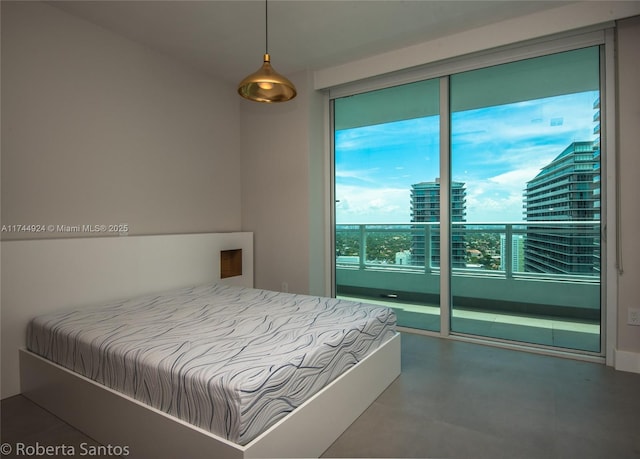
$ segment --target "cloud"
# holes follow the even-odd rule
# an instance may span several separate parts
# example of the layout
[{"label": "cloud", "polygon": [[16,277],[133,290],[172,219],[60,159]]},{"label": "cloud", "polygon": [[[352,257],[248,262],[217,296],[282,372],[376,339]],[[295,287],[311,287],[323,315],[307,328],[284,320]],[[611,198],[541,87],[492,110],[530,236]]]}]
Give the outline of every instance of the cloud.
[{"label": "cloud", "polygon": [[538,163],[540,168],[560,153],[570,142],[593,139],[593,100],[598,96],[596,91],[517,103],[494,107],[490,107],[454,113],[452,121],[454,161],[458,155],[458,160],[479,167],[497,167],[504,170],[508,167],[518,167],[523,164],[543,158],[545,164]]},{"label": "cloud", "polygon": [[349,223],[398,222],[409,223],[410,193],[409,189],[384,187],[380,188],[372,188],[343,185],[336,185],[336,199],[340,202],[336,202],[336,222],[340,224]]},{"label": "cloud", "polygon": [[484,182],[471,182],[467,188],[467,198],[466,202],[467,214],[467,221],[474,222],[510,222],[522,220],[522,190],[518,184],[512,184],[511,189],[498,188],[487,181],[490,186],[484,187]]},{"label": "cloud", "polygon": [[[467,197],[467,221],[521,221],[523,217],[522,196],[527,182],[531,180],[572,142],[593,139],[593,104],[598,92],[588,92],[454,113],[452,123],[452,151],[451,166],[452,180],[466,183]],[[336,182],[337,198],[341,200],[336,207],[337,216],[350,222],[410,222],[410,185],[439,177],[439,139],[438,116],[345,130],[336,132]]]},{"label": "cloud", "polygon": [[364,182],[373,183],[377,183],[377,180],[373,176],[378,172],[378,168],[363,169],[357,170],[352,170],[341,168],[340,170],[336,169],[335,175],[337,180],[342,180],[353,179]]},{"label": "cloud", "polygon": [[539,171],[539,169],[535,167],[526,167],[519,169],[510,171],[488,178],[487,181],[503,189],[512,190],[519,190],[521,193],[526,183],[536,176]]}]

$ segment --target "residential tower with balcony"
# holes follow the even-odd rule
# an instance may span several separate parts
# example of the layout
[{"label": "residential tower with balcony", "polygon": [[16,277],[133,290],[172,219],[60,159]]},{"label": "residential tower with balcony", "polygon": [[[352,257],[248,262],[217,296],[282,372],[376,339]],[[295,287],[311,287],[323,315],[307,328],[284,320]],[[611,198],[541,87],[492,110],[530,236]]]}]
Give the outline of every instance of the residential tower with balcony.
[{"label": "residential tower with balcony", "polygon": [[[593,274],[599,271],[599,238],[593,236],[586,221],[599,223],[600,215],[600,203],[599,186],[600,172],[599,163],[600,151],[598,143],[593,141],[581,141],[572,143],[552,161],[542,169],[536,177],[527,183],[524,198],[525,220],[531,222],[549,222],[549,225],[537,226],[528,232],[525,244],[524,257],[525,271],[537,273],[570,274]],[[576,222],[576,225],[554,226],[555,221]]]},{"label": "residential tower with balcony", "polygon": [[[440,223],[440,181],[437,177],[433,182],[423,182],[411,185],[411,222],[418,223]],[[426,225],[420,226],[416,225],[413,232],[411,249],[412,257],[412,264],[423,265],[428,262],[426,257],[430,256],[430,265],[436,267],[440,266],[440,240],[439,225]],[[451,182],[451,222],[466,222],[466,190],[464,182]],[[465,267],[466,248],[462,231],[455,231],[452,235],[451,254],[452,267]],[[463,228],[457,227],[456,229],[462,230]]]}]

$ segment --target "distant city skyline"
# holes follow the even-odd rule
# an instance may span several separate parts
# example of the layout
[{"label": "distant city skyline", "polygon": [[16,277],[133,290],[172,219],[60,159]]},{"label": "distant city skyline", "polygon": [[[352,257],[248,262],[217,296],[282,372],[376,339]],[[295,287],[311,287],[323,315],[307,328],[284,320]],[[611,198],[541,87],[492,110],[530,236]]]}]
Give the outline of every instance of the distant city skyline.
[{"label": "distant city skyline", "polygon": [[[452,147],[451,170],[453,180],[465,183],[467,194],[467,222],[512,222],[523,221],[522,195],[528,181],[532,179],[572,142],[594,140],[593,103],[598,97],[597,90],[454,113],[452,117]],[[432,116],[337,131],[335,132],[336,220],[337,224],[354,223],[410,223],[410,199],[411,185],[434,180],[439,177],[439,116]]]}]

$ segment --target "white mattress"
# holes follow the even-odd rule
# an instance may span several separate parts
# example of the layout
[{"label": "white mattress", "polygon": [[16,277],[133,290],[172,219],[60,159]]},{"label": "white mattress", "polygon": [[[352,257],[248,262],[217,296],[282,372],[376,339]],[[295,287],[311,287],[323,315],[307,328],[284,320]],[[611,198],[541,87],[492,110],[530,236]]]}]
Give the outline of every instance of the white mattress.
[{"label": "white mattress", "polygon": [[184,289],[105,305],[53,313],[34,318],[28,326],[27,345],[29,350],[104,385],[238,444],[245,445],[397,333],[395,312],[388,308],[349,301],[214,284]]}]

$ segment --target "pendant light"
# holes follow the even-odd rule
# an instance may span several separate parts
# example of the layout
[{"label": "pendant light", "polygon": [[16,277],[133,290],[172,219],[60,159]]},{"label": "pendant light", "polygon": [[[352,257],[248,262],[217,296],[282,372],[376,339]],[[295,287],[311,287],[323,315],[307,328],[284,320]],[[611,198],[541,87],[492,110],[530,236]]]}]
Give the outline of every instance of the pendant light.
[{"label": "pendant light", "polygon": [[283,102],[293,99],[297,94],[295,86],[285,77],[277,73],[270,64],[270,56],[268,52],[268,13],[267,0],[265,0],[265,52],[262,67],[256,72],[248,76],[239,83],[238,90],[239,95],[245,98],[253,101],[266,103]]}]

